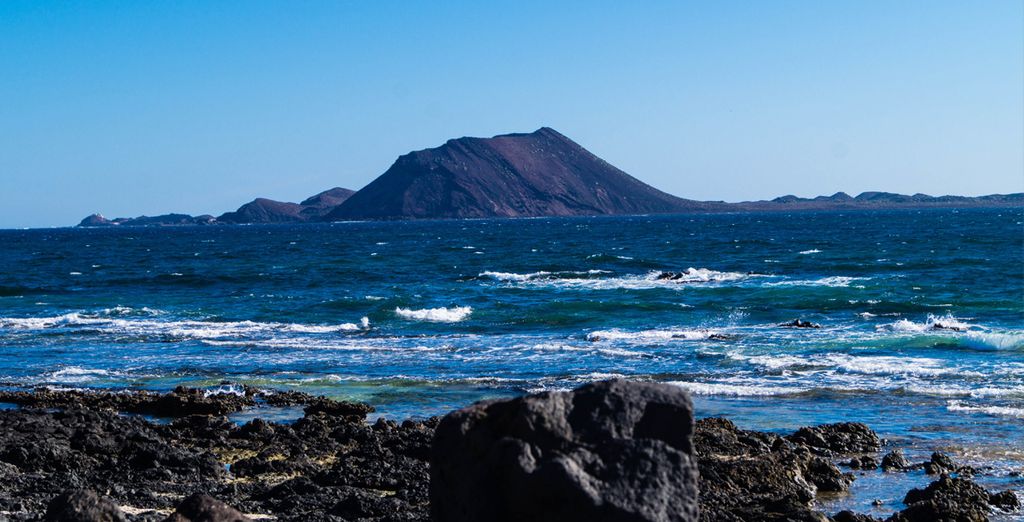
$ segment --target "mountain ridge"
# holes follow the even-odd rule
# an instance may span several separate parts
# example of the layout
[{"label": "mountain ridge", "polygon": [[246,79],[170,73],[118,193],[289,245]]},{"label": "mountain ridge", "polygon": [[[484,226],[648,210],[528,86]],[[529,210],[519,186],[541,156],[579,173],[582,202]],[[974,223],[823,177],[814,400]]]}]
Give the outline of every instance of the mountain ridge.
[{"label": "mountain ridge", "polygon": [[260,223],[294,223],[351,220],[451,219],[660,214],[703,212],[757,212],[915,208],[958,208],[1024,206],[1024,193],[1000,194],[973,197],[948,195],[940,196],[869,191],[853,196],[843,192],[809,198],[787,195],[768,200],[732,203],[684,199],[659,190],[622,171],[550,127],[542,127],[534,132],[504,134],[489,138],[467,137],[450,139],[440,146],[414,151],[399,156],[387,171],[358,191],[335,187],[296,203],[258,198],[218,217],[207,215],[167,214],[162,216],[108,219],[97,213],[80,221],[80,227],[115,226],[202,225]]}]

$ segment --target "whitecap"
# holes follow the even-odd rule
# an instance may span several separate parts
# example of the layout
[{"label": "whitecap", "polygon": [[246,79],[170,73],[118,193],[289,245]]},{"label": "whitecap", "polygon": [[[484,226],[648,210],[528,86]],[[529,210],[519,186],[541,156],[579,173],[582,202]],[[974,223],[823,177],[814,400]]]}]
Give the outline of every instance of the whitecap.
[{"label": "whitecap", "polygon": [[849,287],[852,282],[868,280],[871,278],[863,277],[841,276],[830,276],[817,279],[807,280],[789,280],[770,282],[765,283],[766,286],[814,286],[837,287]]},{"label": "whitecap", "polygon": [[585,271],[559,271],[555,272],[547,271],[540,271],[522,274],[509,272],[489,271],[481,272],[477,277],[486,277],[507,282],[524,282],[538,280],[563,279],[579,278],[583,276],[589,276],[612,273],[608,271],[592,269]]},{"label": "whitecap", "polygon": [[948,331],[963,332],[969,330],[972,326],[950,314],[940,317],[930,314],[924,322],[920,323],[916,323],[907,319],[901,319],[891,324],[878,326],[877,329],[885,329],[893,331],[902,332],[920,333],[931,331]]},{"label": "whitecap", "polygon": [[660,342],[677,340],[690,341],[706,340],[726,335],[718,331],[707,329],[688,329],[670,328],[668,329],[653,329],[637,331],[631,331],[616,329],[592,331],[586,335],[586,339],[591,342],[608,341],[624,341],[634,343],[641,343]]},{"label": "whitecap", "polygon": [[956,412],[979,413],[996,416],[1004,416],[1020,418],[1024,418],[1024,408],[1001,406],[981,406],[971,405],[963,401],[955,400],[948,402],[946,407],[948,411]]},{"label": "whitecap", "polygon": [[751,277],[764,277],[759,275],[736,272],[717,271],[712,269],[691,267],[681,272],[672,272],[670,277],[665,277],[668,272],[654,271],[643,274],[633,274],[616,277],[589,277],[592,276],[612,273],[604,270],[570,271],[551,272],[543,271],[524,274],[488,271],[480,273],[479,277],[488,277],[506,282],[528,285],[541,285],[550,287],[597,290],[609,290],[622,289],[637,290],[659,288],[684,288],[688,285],[697,284],[715,284],[741,281]]},{"label": "whitecap", "polygon": [[[126,314],[150,310],[144,308],[136,311],[117,313],[109,313],[105,310],[95,313],[74,312],[52,317],[0,318],[0,328],[20,330],[32,330],[90,328],[103,332],[124,333],[135,335],[166,336],[193,339],[203,339],[274,334],[280,332],[323,334],[351,330],[352,323],[337,325],[321,325],[290,323],[265,323],[249,321],[225,322],[203,321],[167,321],[144,318],[122,318]],[[149,311],[147,315],[157,315],[157,311]]]},{"label": "whitecap", "polygon": [[112,375],[110,371],[101,369],[86,368],[74,366],[69,366],[45,374],[41,377],[43,381],[67,383],[83,383],[92,381]]},{"label": "whitecap", "polygon": [[706,383],[679,381],[669,381],[666,383],[681,387],[696,395],[714,395],[748,397],[787,395],[805,392],[808,389],[750,384]]},{"label": "whitecap", "polygon": [[799,254],[802,255],[807,255],[821,253],[822,251],[818,249],[809,249],[811,250],[800,251]]},{"label": "whitecap", "polygon": [[396,315],[405,319],[433,322],[458,322],[462,321],[471,315],[473,308],[466,306],[457,306],[449,308],[412,309],[396,307],[395,311]]}]

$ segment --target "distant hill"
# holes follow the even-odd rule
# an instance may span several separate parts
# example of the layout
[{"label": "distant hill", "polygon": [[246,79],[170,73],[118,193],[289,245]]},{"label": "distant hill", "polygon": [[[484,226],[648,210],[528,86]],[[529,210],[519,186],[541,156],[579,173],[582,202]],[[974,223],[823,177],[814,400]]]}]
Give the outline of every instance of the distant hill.
[{"label": "distant hill", "polygon": [[320,220],[322,216],[343,202],[355,192],[352,190],[336,187],[310,197],[300,203],[283,202],[262,198],[258,198],[241,206],[235,211],[225,213],[215,219],[212,215],[193,216],[182,214],[170,214],[152,217],[143,216],[134,218],[124,218],[108,219],[99,214],[94,214],[82,220],[78,226],[83,227],[124,226],[155,226],[273,223],[294,223]]},{"label": "distant hill", "polygon": [[487,138],[466,137],[450,140],[440,147],[411,152],[399,157],[386,172],[358,192],[336,187],[296,203],[259,198],[219,217],[172,214],[149,217],[107,219],[97,213],[82,220],[79,227],[243,224],[247,223],[290,223],[351,220],[377,220],[657,214],[703,212],[783,212],[828,210],[1008,207],[1024,207],[1024,193],[973,197],[957,196],[904,195],[885,192],[865,192],[853,197],[843,192],[810,198],[787,195],[770,200],[735,203],[694,201],[667,194],[628,175],[551,128],[545,127],[531,133],[508,134]]},{"label": "distant hill", "polygon": [[414,152],[401,156],[385,173],[326,215],[326,220],[370,219],[521,217],[665,213],[710,210],[720,205],[685,200],[660,191],[626,174],[556,131],[546,127],[529,134],[510,134],[487,138],[462,138],[451,140],[439,147]]},{"label": "distant hill", "polygon": [[1008,207],[1024,206],[1024,193],[1000,194],[973,197],[961,196],[932,196],[924,194],[905,195],[885,192],[864,192],[855,197],[850,196],[842,191],[831,196],[818,196],[814,198],[802,198],[791,195],[779,197],[769,201],[757,201],[730,204],[735,211],[773,211],[887,209],[961,208]]}]

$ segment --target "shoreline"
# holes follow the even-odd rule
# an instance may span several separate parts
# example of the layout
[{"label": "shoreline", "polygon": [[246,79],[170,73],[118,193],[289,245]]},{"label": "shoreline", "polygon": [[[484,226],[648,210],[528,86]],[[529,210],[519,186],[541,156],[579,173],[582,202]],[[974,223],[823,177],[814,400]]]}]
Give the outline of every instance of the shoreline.
[{"label": "shoreline", "polygon": [[[429,520],[429,463],[432,438],[439,419],[366,422],[371,406],[318,397],[300,392],[281,392],[244,386],[233,392],[179,388],[169,393],[60,390],[0,391],[0,403],[19,405],[0,410],[0,470],[7,479],[0,487],[0,520],[36,520],[57,497],[69,490],[89,489],[117,504],[128,520],[162,521],[192,494],[205,493],[257,519],[292,520]],[[901,448],[883,441],[863,423],[843,423],[804,428],[786,436],[738,428],[724,417],[697,420],[694,445],[701,469],[701,520],[819,520],[858,521],[882,520],[868,515],[821,513],[830,499],[847,494],[858,480],[896,480],[910,473],[926,474],[930,483],[984,490],[971,481],[991,471],[962,466],[938,451],[926,462],[905,462]],[[305,415],[291,423],[267,421],[257,415],[268,408],[301,408]],[[984,505],[1012,509],[1020,503],[1015,494],[992,490]],[[253,418],[242,425],[225,417],[239,412]],[[997,507],[991,512],[996,518],[1007,513]],[[893,520],[924,520],[907,516]]]}]

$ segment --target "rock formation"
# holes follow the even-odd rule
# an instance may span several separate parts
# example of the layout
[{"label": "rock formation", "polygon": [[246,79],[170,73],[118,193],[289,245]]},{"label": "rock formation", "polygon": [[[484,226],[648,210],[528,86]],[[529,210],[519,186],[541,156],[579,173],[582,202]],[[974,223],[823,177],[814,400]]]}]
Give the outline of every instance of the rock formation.
[{"label": "rock formation", "polygon": [[685,390],[667,385],[616,380],[590,384],[571,392],[548,392],[505,401],[482,402],[447,415],[437,427],[431,458],[431,510],[438,522],[465,521],[696,521],[698,517],[697,469],[692,444],[693,417],[691,400]]}]

